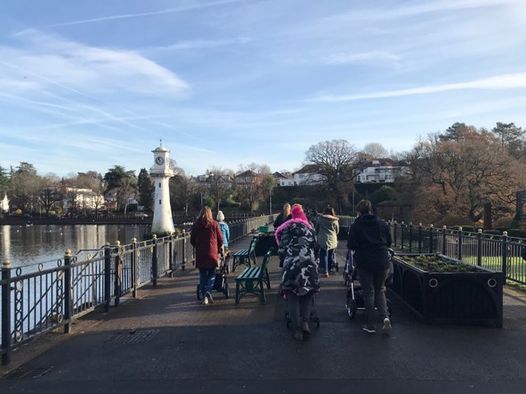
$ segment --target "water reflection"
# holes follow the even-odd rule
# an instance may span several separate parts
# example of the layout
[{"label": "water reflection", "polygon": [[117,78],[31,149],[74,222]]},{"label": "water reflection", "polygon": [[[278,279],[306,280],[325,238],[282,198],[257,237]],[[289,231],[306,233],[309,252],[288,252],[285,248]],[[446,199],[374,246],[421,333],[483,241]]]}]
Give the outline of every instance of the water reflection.
[{"label": "water reflection", "polygon": [[8,258],[14,266],[19,266],[58,259],[63,257],[65,250],[70,249],[75,253],[82,249],[96,249],[108,243],[113,243],[118,240],[123,244],[128,243],[135,237],[139,240],[143,239],[144,234],[149,233],[149,226],[143,225],[70,225],[66,226],[52,225],[17,226],[2,225],[0,229],[0,258],[4,261]]}]

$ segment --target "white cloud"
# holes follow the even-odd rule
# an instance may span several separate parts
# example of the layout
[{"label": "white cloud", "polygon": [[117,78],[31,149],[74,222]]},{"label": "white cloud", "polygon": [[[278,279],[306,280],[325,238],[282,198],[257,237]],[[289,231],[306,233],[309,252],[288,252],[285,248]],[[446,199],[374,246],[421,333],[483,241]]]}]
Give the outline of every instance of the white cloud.
[{"label": "white cloud", "polygon": [[424,86],[413,88],[373,92],[368,93],[341,95],[322,94],[306,101],[323,102],[339,102],[386,98],[429,94],[460,90],[471,90],[475,89],[486,90],[521,89],[526,88],[526,72],[522,73],[506,74],[471,81],[455,83],[436,85]]},{"label": "white cloud", "polygon": [[340,65],[341,64],[357,64],[380,63],[398,63],[401,59],[401,57],[395,54],[389,52],[383,51],[370,51],[366,52],[341,52],[332,54],[327,56],[325,60],[326,64]]},{"label": "white cloud", "polygon": [[237,3],[244,1],[245,0],[221,0],[219,1],[204,3],[200,3],[191,5],[165,9],[161,10],[143,12],[139,13],[121,14],[110,15],[101,17],[71,21],[64,22],[48,25],[42,27],[53,27],[77,25],[110,21],[117,20],[137,18],[160,15],[174,13],[184,12],[208,8]]},{"label": "white cloud", "polygon": [[0,58],[10,60],[1,62],[5,76],[0,80],[0,84],[4,86],[6,80],[11,82],[10,87],[14,90],[44,89],[54,85],[81,93],[85,91],[106,93],[119,92],[129,92],[152,95],[178,95],[187,90],[188,84],[171,71],[135,52],[116,49],[94,47],[63,39],[57,36],[45,35],[35,29],[16,36],[22,45],[18,48],[0,47]]},{"label": "white cloud", "polygon": [[243,45],[248,43],[252,40],[247,37],[236,37],[238,38],[215,40],[190,40],[180,41],[169,45],[163,46],[158,46],[146,48],[144,49],[148,51],[153,50],[165,51],[176,50],[189,50],[194,49],[215,48],[233,45]]}]

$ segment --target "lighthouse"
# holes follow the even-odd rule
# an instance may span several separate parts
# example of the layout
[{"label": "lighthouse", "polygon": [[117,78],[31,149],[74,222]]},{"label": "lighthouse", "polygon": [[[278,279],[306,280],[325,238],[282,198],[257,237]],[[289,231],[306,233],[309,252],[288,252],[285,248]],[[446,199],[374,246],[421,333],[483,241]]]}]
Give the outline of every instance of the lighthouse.
[{"label": "lighthouse", "polygon": [[162,147],[162,142],[159,147],[152,151],[154,155],[154,164],[150,170],[150,174],[154,181],[155,187],[154,209],[154,213],[152,225],[152,234],[163,235],[171,234],[175,231],[172,216],[169,191],[169,180],[174,174],[170,164],[169,155],[170,150]]}]

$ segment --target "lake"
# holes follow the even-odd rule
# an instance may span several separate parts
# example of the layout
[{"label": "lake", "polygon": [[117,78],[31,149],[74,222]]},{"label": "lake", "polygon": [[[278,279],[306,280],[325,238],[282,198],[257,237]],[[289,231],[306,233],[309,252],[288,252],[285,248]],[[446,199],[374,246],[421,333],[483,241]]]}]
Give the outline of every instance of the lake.
[{"label": "lake", "polygon": [[114,243],[118,240],[123,244],[130,243],[132,238],[143,239],[143,235],[150,232],[150,225],[37,225],[25,226],[3,225],[0,228],[0,264],[9,259],[14,267],[50,261],[62,258],[67,249],[71,249],[73,254],[82,249],[96,249],[108,243]]}]

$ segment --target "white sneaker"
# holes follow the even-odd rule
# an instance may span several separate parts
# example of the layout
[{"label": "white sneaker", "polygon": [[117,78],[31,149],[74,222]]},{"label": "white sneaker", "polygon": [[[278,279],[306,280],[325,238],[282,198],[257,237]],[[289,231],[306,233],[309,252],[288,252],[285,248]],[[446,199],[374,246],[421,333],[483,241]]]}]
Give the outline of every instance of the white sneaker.
[{"label": "white sneaker", "polygon": [[391,331],[392,326],[389,318],[385,318],[383,321],[383,325],[382,330],[384,333],[387,333]]},{"label": "white sneaker", "polygon": [[204,305],[208,305],[209,301],[207,296],[206,295],[203,299],[203,303]]}]

